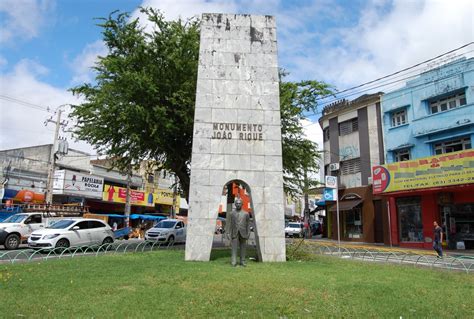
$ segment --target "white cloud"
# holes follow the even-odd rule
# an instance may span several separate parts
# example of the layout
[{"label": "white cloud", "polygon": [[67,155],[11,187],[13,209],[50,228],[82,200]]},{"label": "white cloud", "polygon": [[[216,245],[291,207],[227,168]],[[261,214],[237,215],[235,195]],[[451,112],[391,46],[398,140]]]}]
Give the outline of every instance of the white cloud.
[{"label": "white cloud", "polygon": [[[237,6],[234,1],[226,0],[149,0],[144,0],[141,6],[144,7],[150,7],[161,10],[167,19],[172,20],[180,18],[186,19],[196,16],[200,17],[201,13],[233,13],[237,12]],[[139,17],[142,19],[143,17],[138,9],[133,14],[133,18]],[[144,18],[142,23],[145,23]]]},{"label": "white cloud", "polygon": [[469,0],[459,0],[454,4],[448,1],[410,1],[396,0],[392,2],[382,1],[371,1],[362,10],[356,25],[349,28],[337,28],[327,31],[327,35],[321,39],[321,46],[298,52],[294,60],[296,66],[294,71],[302,77],[321,79],[337,85],[340,89],[345,88],[368,81],[404,68],[451,50],[469,42],[474,38],[473,2]]},{"label": "white cloud", "polygon": [[[52,142],[54,135],[54,127],[50,123],[46,129],[43,122],[54,114],[40,109],[48,107],[53,111],[60,105],[68,103],[78,103],[78,100],[69,92],[65,89],[52,86],[39,80],[40,75],[48,74],[49,70],[43,66],[31,60],[24,59],[14,66],[11,72],[0,75],[0,149],[6,149],[53,143]],[[60,135],[67,137],[71,148],[89,152],[93,152],[91,147],[83,142],[75,143],[69,134],[63,133]],[[12,101],[12,98],[18,100],[29,103],[19,103]],[[64,110],[66,111],[62,119],[66,120],[68,108]]]},{"label": "white cloud", "polygon": [[48,20],[48,16],[54,8],[54,2],[51,0],[2,0],[0,3],[0,13],[6,16],[0,24],[0,43],[10,43],[19,39],[31,39],[38,36],[40,28],[46,24]]},{"label": "white cloud", "polygon": [[72,84],[76,84],[90,82],[95,78],[94,72],[91,68],[93,67],[98,59],[98,56],[105,56],[107,53],[107,49],[105,45],[102,40],[98,40],[94,42],[87,45],[86,46],[79,55],[75,57],[70,66],[73,70],[74,74],[72,80]]},{"label": "white cloud", "polygon": [[304,133],[306,137],[310,140],[318,144],[318,149],[322,149],[323,145],[323,134],[322,130],[317,121],[316,122],[312,122],[308,120],[302,120],[301,123],[304,129]]}]

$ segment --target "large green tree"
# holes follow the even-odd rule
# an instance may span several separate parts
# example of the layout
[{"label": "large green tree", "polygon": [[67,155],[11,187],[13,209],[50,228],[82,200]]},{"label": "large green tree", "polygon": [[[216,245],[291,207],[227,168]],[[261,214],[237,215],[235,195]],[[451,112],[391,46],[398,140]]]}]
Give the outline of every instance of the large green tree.
[{"label": "large green tree", "polygon": [[[140,26],[139,20],[131,20],[127,13],[113,13],[99,24],[102,29],[103,39],[109,53],[105,56],[100,57],[94,68],[96,74],[95,83],[86,83],[72,88],[72,93],[84,97],[84,102],[75,106],[71,115],[76,121],[75,133],[78,138],[87,141],[96,148],[97,152],[111,158],[115,167],[124,171],[146,159],[158,162],[162,168],[173,172],[178,177],[182,190],[187,198],[190,181],[190,166],[199,48],[199,23],[198,19],[167,21],[159,11],[143,8],[142,12],[152,25],[151,31]],[[296,83],[280,81],[285,187],[292,194],[302,189],[301,180],[306,172],[314,172],[318,166],[317,145],[304,138],[301,121],[306,113],[317,109],[317,98],[330,92],[327,85],[316,81],[308,81]]]}]

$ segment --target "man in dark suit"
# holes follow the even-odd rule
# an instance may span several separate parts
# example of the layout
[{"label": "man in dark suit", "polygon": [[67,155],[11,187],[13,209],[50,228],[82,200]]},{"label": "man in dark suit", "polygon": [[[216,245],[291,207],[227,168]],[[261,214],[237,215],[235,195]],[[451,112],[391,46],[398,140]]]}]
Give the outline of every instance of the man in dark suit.
[{"label": "man in dark suit", "polygon": [[246,265],[245,261],[246,255],[246,242],[250,235],[250,218],[248,214],[242,210],[242,202],[241,198],[236,198],[234,204],[236,209],[227,214],[226,219],[226,231],[225,229],[226,237],[231,241],[232,249],[232,253],[231,264],[235,267],[237,263],[237,249],[240,244],[240,265],[245,267]]}]

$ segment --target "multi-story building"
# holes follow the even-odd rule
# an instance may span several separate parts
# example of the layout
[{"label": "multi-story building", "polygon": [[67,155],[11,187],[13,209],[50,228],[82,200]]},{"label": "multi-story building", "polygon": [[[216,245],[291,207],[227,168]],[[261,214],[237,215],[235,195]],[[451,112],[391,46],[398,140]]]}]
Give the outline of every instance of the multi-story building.
[{"label": "multi-story building", "polygon": [[[324,167],[326,175],[338,176],[341,239],[348,241],[358,241],[382,243],[387,241],[388,228],[386,207],[381,198],[372,196],[372,188],[371,167],[384,162],[384,155],[381,122],[380,102],[381,92],[376,94],[364,95],[352,101],[343,100],[332,104],[325,107],[319,122],[323,130],[324,152]],[[327,206],[328,237],[337,240],[336,203]]]},{"label": "multi-story building", "polygon": [[[110,213],[119,213],[124,211],[126,198],[127,176],[111,167],[108,160],[95,159],[89,154],[69,148],[67,154],[58,156],[55,165],[55,169],[53,189],[53,203],[81,203],[89,207],[91,212]],[[44,202],[47,185],[48,171],[50,164],[51,144],[0,151],[0,181],[2,185],[2,201],[10,200],[16,203]],[[179,212],[180,202],[179,193],[174,200],[174,191],[169,188],[172,184],[171,178],[160,171],[147,172],[141,170],[132,173],[130,180],[132,213],[156,213],[171,214],[173,204],[177,205],[174,212]]]},{"label": "multi-story building", "polygon": [[389,199],[390,207],[391,231],[390,236],[393,244],[402,246],[431,248],[433,236],[433,220],[443,224],[450,247],[455,247],[458,242],[462,245],[472,245],[474,238],[474,154],[472,147],[474,136],[474,58],[463,58],[425,72],[416,78],[407,82],[405,86],[382,96],[383,125],[386,165],[374,168],[374,193],[385,195]]}]

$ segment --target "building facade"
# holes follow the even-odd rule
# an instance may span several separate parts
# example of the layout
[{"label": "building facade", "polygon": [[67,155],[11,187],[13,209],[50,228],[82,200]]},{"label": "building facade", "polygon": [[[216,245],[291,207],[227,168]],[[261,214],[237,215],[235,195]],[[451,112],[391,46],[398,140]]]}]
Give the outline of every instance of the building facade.
[{"label": "building facade", "polygon": [[[381,123],[380,100],[382,93],[364,95],[352,101],[345,100],[326,106],[323,110],[323,116],[318,120],[323,130],[324,152],[324,165],[325,175],[338,176],[340,207],[340,225],[341,239],[347,241],[357,241],[381,243],[386,242],[388,231],[386,204],[383,202],[383,198],[373,196],[371,187],[372,179],[371,166],[384,163],[384,154]],[[327,205],[327,232],[329,238],[337,239],[336,204],[333,202]]]},{"label": "building facade", "polygon": [[[53,180],[53,202],[62,204],[79,203],[89,207],[91,212],[100,213],[123,213],[125,208],[127,180],[127,176],[116,170],[111,168],[107,160],[92,159],[90,154],[75,150],[69,149],[66,155],[58,156],[55,165],[55,172]],[[52,144],[6,150],[0,151],[0,180],[2,184],[1,200],[16,203],[44,203]],[[180,200],[178,193],[175,200],[174,193],[166,185],[172,186],[169,174],[167,179],[161,171],[155,171],[148,173],[137,171],[132,174],[130,181],[131,193],[131,213],[156,213],[169,215],[174,204],[175,212],[179,211]]]},{"label": "building facade", "polygon": [[383,125],[386,165],[374,168],[374,193],[382,194],[388,198],[390,204],[391,234],[392,244],[409,247],[431,248],[433,236],[433,220],[444,225],[449,247],[464,246],[472,246],[474,238],[474,162],[472,143],[474,137],[474,59],[463,58],[425,72],[418,77],[406,83],[404,87],[386,94],[382,98]]}]

